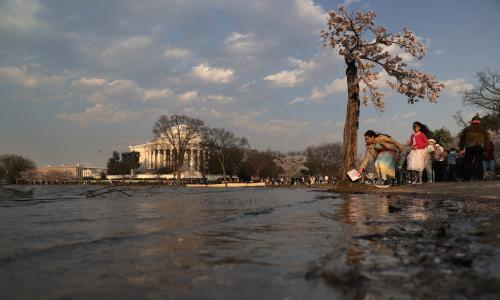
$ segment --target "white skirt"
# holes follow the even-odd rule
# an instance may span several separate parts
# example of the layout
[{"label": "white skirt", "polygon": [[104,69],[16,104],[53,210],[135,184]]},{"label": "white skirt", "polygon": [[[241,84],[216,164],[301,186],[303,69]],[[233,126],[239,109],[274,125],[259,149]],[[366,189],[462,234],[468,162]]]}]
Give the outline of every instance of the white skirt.
[{"label": "white skirt", "polygon": [[426,149],[412,149],[409,154],[407,159],[407,170],[414,171],[422,171],[425,169],[425,165],[427,153]]}]

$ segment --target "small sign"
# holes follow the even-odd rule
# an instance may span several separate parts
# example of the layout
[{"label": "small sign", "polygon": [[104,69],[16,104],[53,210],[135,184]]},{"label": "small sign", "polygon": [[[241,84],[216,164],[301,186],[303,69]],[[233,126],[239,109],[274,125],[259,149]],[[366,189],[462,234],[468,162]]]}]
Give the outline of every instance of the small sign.
[{"label": "small sign", "polygon": [[355,181],[361,178],[361,174],[355,169],[353,169],[349,171],[348,170],[347,174],[352,181]]}]

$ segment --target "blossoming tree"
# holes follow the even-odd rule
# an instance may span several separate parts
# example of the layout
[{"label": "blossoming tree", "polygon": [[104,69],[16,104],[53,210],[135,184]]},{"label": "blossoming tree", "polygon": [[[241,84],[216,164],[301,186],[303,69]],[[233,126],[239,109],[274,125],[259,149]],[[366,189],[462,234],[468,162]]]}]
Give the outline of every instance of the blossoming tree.
[{"label": "blossoming tree", "polygon": [[[346,173],[349,169],[354,169],[357,155],[357,144],[360,108],[360,93],[365,106],[370,100],[378,110],[383,111],[385,104],[384,97],[379,80],[382,75],[389,75],[388,85],[396,91],[407,96],[408,102],[412,104],[426,97],[430,102],[435,102],[444,86],[436,80],[434,76],[414,69],[409,69],[407,64],[403,58],[405,53],[416,59],[421,60],[425,54],[425,46],[414,33],[405,28],[400,32],[390,32],[384,27],[375,25],[376,14],[372,11],[365,12],[357,11],[351,14],[341,5],[337,11],[333,10],[329,13],[328,30],[321,31],[324,47],[330,47],[336,50],[344,59],[347,66],[346,70],[348,97],[346,119],[344,127],[343,145],[344,161],[339,176],[343,180],[347,180]],[[390,50],[395,48],[400,49],[399,53]]]}]

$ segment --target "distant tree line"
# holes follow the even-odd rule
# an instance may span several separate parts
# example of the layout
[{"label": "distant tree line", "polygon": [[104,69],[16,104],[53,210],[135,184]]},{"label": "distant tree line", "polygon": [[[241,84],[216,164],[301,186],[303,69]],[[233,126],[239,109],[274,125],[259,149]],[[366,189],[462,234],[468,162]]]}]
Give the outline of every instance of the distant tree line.
[{"label": "distant tree line", "polygon": [[139,163],[139,152],[122,152],[120,158],[120,153],[113,151],[112,156],[108,159],[107,166],[107,175],[123,175],[130,174],[131,170],[139,168],[140,164]]},{"label": "distant tree line", "polygon": [[232,132],[222,128],[210,128],[201,120],[182,115],[162,115],[153,126],[153,133],[156,140],[167,142],[172,149],[172,154],[173,165],[152,170],[139,165],[139,152],[127,152],[119,153],[114,151],[107,164],[107,175],[121,175],[130,174],[132,170],[137,169],[141,172],[147,172],[155,174],[176,174],[176,178],[180,178],[180,173],[186,170],[184,153],[194,141],[198,142],[197,146],[209,153],[209,157],[201,167],[201,174],[222,174],[225,182],[236,176],[245,181],[262,179],[267,178],[288,177],[303,175],[313,175],[334,176],[342,164],[342,147],[340,143],[326,143],[307,147],[304,151],[286,153],[270,149],[264,150],[252,149],[246,137],[239,137]]}]

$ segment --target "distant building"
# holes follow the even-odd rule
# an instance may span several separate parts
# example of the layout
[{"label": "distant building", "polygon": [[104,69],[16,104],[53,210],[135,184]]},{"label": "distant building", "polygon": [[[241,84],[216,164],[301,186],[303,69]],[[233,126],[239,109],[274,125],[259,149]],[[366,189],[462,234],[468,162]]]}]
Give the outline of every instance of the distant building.
[{"label": "distant building", "polygon": [[35,170],[29,174],[29,180],[37,181],[54,182],[72,181],[86,179],[101,179],[101,173],[107,171],[103,168],[84,166],[79,164],[73,165],[50,165],[39,167]]},{"label": "distant building", "polygon": [[91,167],[83,167],[82,174],[82,178],[85,179],[101,179],[102,175],[102,174],[106,174],[106,170],[105,168]]},{"label": "distant building", "polygon": [[[160,137],[153,141],[142,144],[129,146],[130,152],[139,152],[139,161],[141,167],[151,171],[152,170],[163,168],[174,168],[174,158],[176,154],[171,143],[165,138]],[[185,163],[183,177],[201,177],[201,172],[204,166],[209,159],[208,152],[203,150],[200,146],[201,138],[198,138],[191,141],[188,146],[185,153]]]}]

